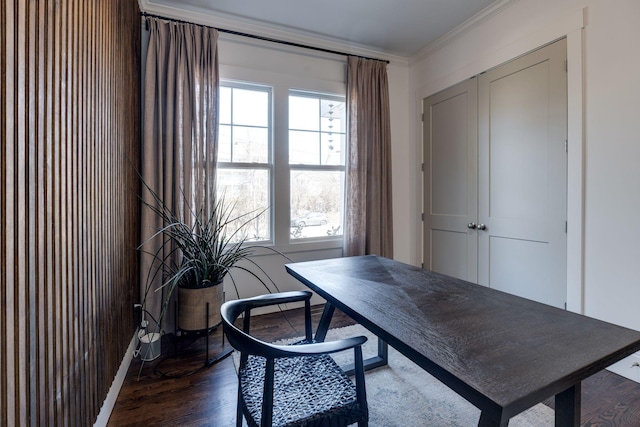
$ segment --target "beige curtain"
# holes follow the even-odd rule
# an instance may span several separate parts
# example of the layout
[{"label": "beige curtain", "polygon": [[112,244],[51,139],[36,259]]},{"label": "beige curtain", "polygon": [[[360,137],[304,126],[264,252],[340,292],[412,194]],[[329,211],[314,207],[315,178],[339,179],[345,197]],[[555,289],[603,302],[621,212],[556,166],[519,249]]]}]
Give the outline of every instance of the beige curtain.
[{"label": "beige curtain", "polygon": [[347,171],[347,188],[345,248],[345,256],[372,254],[393,258],[391,153],[389,97],[386,63],[349,56],[347,70],[347,92],[349,135],[349,143]]},{"label": "beige curtain", "polygon": [[[143,142],[141,154],[141,175],[145,182],[174,210],[184,211],[183,191],[191,206],[210,206],[215,199],[215,172],[217,157],[218,96],[219,83],[217,41],[218,33],[215,29],[190,24],[167,22],[149,17],[147,22],[150,33],[147,53],[144,86],[144,105]],[[147,278],[153,257],[142,253],[141,258],[141,290],[145,308],[155,316],[159,314],[164,295],[162,291],[154,292],[162,285],[162,278],[158,277],[148,288]],[[164,225],[144,204],[141,210],[142,243]],[[170,308],[163,323],[163,329],[171,331],[173,327],[174,310]],[[145,251],[154,253],[159,246],[145,245]],[[141,195],[150,202],[150,195],[143,190]]]}]

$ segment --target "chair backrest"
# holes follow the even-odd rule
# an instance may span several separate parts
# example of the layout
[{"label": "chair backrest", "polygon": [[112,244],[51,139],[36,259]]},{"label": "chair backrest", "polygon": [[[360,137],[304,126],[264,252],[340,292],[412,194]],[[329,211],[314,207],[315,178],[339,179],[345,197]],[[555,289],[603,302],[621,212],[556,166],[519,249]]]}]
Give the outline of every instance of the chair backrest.
[{"label": "chair backrest", "polygon": [[[277,294],[270,294],[252,298],[229,301],[224,303],[221,307],[221,315],[224,332],[230,344],[244,355],[249,354],[262,356],[268,358],[281,357],[285,357],[291,354],[280,346],[268,343],[260,340],[250,335],[249,331],[250,327],[250,313],[252,309],[271,305],[275,305],[295,301],[304,301],[306,310],[309,311],[309,303],[312,293],[308,291],[296,291]],[[305,322],[305,331],[307,340],[311,342],[311,332],[310,323]],[[235,323],[241,314],[245,314],[243,326],[243,329],[238,328]]]}]

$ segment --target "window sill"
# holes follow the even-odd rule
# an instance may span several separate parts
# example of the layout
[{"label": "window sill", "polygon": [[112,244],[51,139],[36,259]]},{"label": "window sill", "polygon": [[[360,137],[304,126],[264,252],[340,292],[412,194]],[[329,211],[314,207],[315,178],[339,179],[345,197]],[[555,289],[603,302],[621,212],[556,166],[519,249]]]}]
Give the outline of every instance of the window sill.
[{"label": "window sill", "polygon": [[255,243],[254,245],[258,247],[265,247],[264,251],[258,250],[254,256],[265,256],[274,254],[270,249],[272,249],[287,255],[299,253],[319,251],[332,250],[338,249],[342,252],[343,244],[343,238],[342,236],[335,238],[310,238],[294,240],[285,245],[275,245],[269,242]]}]

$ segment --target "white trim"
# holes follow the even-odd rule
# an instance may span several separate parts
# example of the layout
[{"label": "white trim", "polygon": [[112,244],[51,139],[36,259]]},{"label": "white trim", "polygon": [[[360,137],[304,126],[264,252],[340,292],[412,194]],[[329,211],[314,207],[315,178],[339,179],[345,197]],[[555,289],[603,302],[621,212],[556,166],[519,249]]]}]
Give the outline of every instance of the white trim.
[{"label": "white trim", "polygon": [[583,29],[579,28],[567,34],[567,96],[568,100],[567,111],[568,162],[567,169],[567,309],[581,314],[585,313],[584,300],[584,168],[585,164],[584,149],[584,135],[583,62]]},{"label": "white trim", "polygon": [[[477,56],[466,61],[463,66],[453,69],[439,78],[427,80],[415,90],[417,99],[421,100],[452,86],[462,81],[487,71],[562,38],[584,27],[584,12],[582,9],[555,21],[526,36],[499,46],[492,50],[476,52]],[[575,54],[569,54],[570,59],[577,59]],[[582,57],[582,50],[579,54],[580,62]],[[418,66],[412,60],[412,65]]]},{"label": "white trim", "polygon": [[137,344],[136,335],[134,334],[119,368],[101,408],[98,416],[94,424],[94,427],[106,427],[110,416],[115,405],[116,401],[125,379],[133,357],[133,353]]},{"label": "white trim", "polygon": [[410,64],[421,60],[453,41],[465,33],[470,29],[477,26],[482,22],[496,15],[506,8],[518,1],[519,0],[498,0],[443,35],[433,42],[423,48],[409,59]]},{"label": "white trim", "polygon": [[613,372],[619,375],[636,382],[640,383],[640,352],[638,352],[626,358],[621,360],[606,368],[608,371]]}]

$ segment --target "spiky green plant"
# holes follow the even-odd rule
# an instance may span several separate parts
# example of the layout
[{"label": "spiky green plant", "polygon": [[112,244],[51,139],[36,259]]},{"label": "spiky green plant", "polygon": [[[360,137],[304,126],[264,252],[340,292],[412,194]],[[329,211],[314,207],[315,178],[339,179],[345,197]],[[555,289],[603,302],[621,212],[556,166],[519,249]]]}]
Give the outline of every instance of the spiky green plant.
[{"label": "spiky green plant", "polygon": [[[241,234],[246,226],[264,212],[253,212],[237,216],[233,215],[234,204],[226,204],[223,196],[219,197],[209,208],[202,206],[196,209],[190,204],[187,196],[182,192],[184,215],[169,207],[158,194],[154,191],[142,180],[143,190],[151,195],[151,201],[143,200],[143,204],[159,217],[164,225],[138,247],[139,250],[152,256],[153,260],[147,276],[143,305],[157,278],[162,276],[162,284],[154,292],[166,287],[165,297],[163,301],[160,316],[157,323],[160,329],[167,308],[176,287],[199,288],[221,283],[233,268],[245,271],[255,278],[271,293],[271,290],[263,278],[267,280],[277,292],[277,287],[262,268],[250,258],[254,253],[255,246],[246,245],[246,236]],[[149,252],[144,249],[149,243],[159,239],[161,243],[155,252]],[[229,275],[238,296],[239,292],[233,276]],[[238,264],[242,261],[246,261],[252,268]],[[265,248],[283,255],[271,248]]]}]

